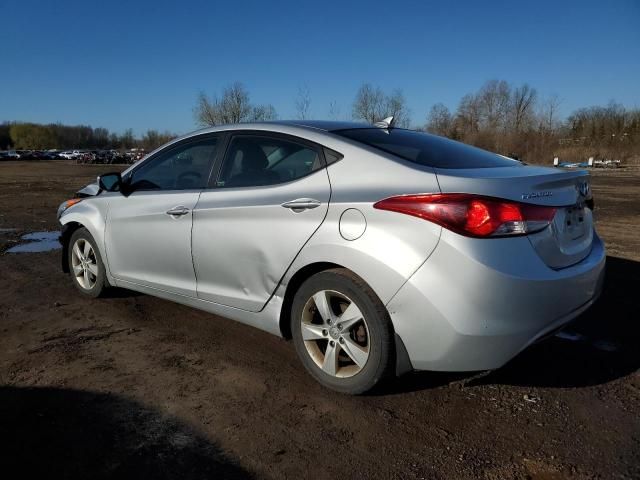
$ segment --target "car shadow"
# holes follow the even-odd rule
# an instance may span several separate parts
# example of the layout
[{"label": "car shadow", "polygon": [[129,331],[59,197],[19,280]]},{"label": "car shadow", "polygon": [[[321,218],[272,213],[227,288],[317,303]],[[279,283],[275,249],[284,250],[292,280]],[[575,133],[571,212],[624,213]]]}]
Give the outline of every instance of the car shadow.
[{"label": "car shadow", "polygon": [[472,380],[471,384],[503,384],[548,387],[581,387],[603,384],[636,372],[640,367],[640,316],[638,312],[638,286],[640,282],[640,262],[609,256],[607,260],[605,284],[602,295],[594,306],[566,327],[561,334],[533,346],[526,350],[504,367],[479,378]]},{"label": "car shadow", "polygon": [[482,374],[474,373],[449,374],[426,372],[417,372],[398,379],[383,387],[380,393],[386,394],[399,393],[433,388],[454,381],[466,380],[465,386],[498,384],[537,387],[554,387],[558,388],[591,386],[606,383],[636,372],[640,367],[640,319],[638,298],[640,281],[640,262],[609,256],[607,260],[605,285],[601,297],[591,308],[571,323],[558,335],[531,346],[502,368]]},{"label": "car shadow", "polygon": [[103,479],[149,478],[158,479],[247,478],[253,477],[226,455],[215,445],[189,427],[174,418],[117,395],[58,388],[21,388],[2,386],[0,390],[0,433],[3,439],[2,444],[3,470],[23,478]]},{"label": "car shadow", "polygon": [[111,298],[115,299],[120,298],[130,298],[142,296],[145,294],[136,291],[124,288],[118,287],[109,287],[104,293],[104,298]]},{"label": "car shadow", "polygon": [[400,394],[432,389],[449,385],[454,382],[458,382],[468,380],[478,375],[478,372],[443,372],[415,371],[402,375],[401,377],[389,379],[378,386],[373,390],[367,393],[368,396],[384,396]]}]

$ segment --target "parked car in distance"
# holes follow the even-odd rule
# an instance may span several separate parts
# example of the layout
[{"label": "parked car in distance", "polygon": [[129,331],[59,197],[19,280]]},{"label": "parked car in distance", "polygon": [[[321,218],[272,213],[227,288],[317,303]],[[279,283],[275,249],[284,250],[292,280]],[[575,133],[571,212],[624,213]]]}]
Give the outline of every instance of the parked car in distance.
[{"label": "parked car in distance", "polygon": [[594,161],[594,165],[592,165],[596,168],[619,168],[621,165],[621,160],[617,159],[616,160],[612,159],[599,159]]},{"label": "parked car in distance", "polygon": [[555,332],[592,305],[602,289],[605,249],[593,225],[593,201],[587,172],[533,166],[440,137],[393,127],[392,118],[375,126],[344,122],[280,122],[219,126],[187,135],[168,143],[122,173],[105,174],[76,197],[63,203],[57,212],[62,229],[62,265],[81,294],[96,298],[112,286],[127,288],[199,308],[292,339],[302,364],[321,385],[352,395],[368,391],[383,379],[412,370],[473,371],[499,368],[531,344]]},{"label": "parked car in distance", "polygon": [[31,150],[26,152],[25,153],[25,154],[21,156],[21,158],[26,159],[37,160],[42,159],[43,153],[42,151],[35,150]]},{"label": "parked car in distance", "polygon": [[55,151],[48,150],[50,151],[46,151],[42,152],[41,157],[42,159],[46,160],[50,160],[59,159],[58,153]]},{"label": "parked car in distance", "polygon": [[59,153],[58,152],[58,156],[65,159],[74,159],[78,155],[77,151],[64,151]]},{"label": "parked car in distance", "polygon": [[7,158],[12,159],[20,159],[21,157],[19,153],[14,150],[9,150],[6,154]]}]

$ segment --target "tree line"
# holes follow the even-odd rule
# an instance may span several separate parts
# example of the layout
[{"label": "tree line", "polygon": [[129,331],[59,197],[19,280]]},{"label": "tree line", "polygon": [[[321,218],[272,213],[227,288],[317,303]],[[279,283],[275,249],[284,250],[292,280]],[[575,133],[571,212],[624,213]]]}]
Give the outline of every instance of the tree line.
[{"label": "tree line", "polygon": [[[208,97],[203,91],[199,94],[194,110],[194,118],[197,124],[203,127],[234,123],[275,120],[279,117],[275,108],[270,104],[259,105],[251,103],[249,92],[241,82],[236,82],[222,89],[221,96]],[[407,106],[406,99],[401,89],[397,89],[388,94],[379,87],[366,83],[358,89],[352,108],[352,119],[372,123],[391,116],[395,117],[395,124],[400,127],[408,128],[410,124],[410,111]],[[297,119],[308,119],[311,115],[311,95],[307,86],[303,85],[299,89],[294,104]],[[329,106],[329,118],[336,119],[340,118],[340,109],[336,102],[331,102]]]},{"label": "tree line", "polygon": [[[561,98],[556,95],[541,98],[536,89],[527,84],[513,85],[504,80],[489,80],[476,91],[462,96],[454,112],[442,103],[434,104],[426,115],[424,124],[412,128],[447,137],[519,159],[536,163],[550,163],[555,155],[566,161],[583,161],[590,157],[627,159],[640,154],[640,108],[628,109],[617,103],[578,109],[565,118],[560,117]],[[201,93],[194,109],[195,122],[199,125],[204,126],[278,119],[277,112],[272,105],[253,105],[249,93],[242,83],[236,82],[222,90],[221,96],[210,98]],[[396,126],[411,128],[410,111],[406,98],[400,88],[387,93],[379,87],[364,82],[357,91],[349,113],[343,116],[336,102],[330,102],[328,109],[330,119],[348,119],[373,123],[390,116],[394,117]],[[311,117],[312,98],[308,87],[302,85],[293,101],[297,119],[307,119]]]},{"label": "tree line", "polygon": [[[346,119],[374,123],[390,116],[394,116],[396,126],[430,132],[533,163],[549,163],[555,155],[566,161],[584,161],[590,156],[625,160],[640,155],[640,108],[628,109],[614,101],[605,106],[596,106],[577,109],[565,118],[560,117],[561,98],[555,95],[543,97],[529,84],[514,85],[504,80],[489,80],[476,91],[463,95],[454,111],[440,102],[431,107],[421,125],[411,125],[411,112],[402,90],[396,89],[388,92],[367,82],[360,86],[349,109],[343,113],[337,102],[333,101],[328,105],[328,117],[332,119]],[[0,148],[11,146],[16,149],[119,148],[141,147],[150,150],[175,137],[173,133],[150,130],[139,138],[135,138],[131,129],[119,134],[100,128],[81,125],[69,126],[59,124],[5,123],[0,125]],[[204,127],[224,124],[275,120],[279,116],[273,104],[252,103],[249,92],[241,82],[235,82],[222,89],[220,95],[209,96],[203,92],[198,95],[193,112],[196,124]],[[294,100],[295,116],[299,119],[312,118],[312,95],[307,85],[301,85]]]},{"label": "tree line", "polygon": [[612,102],[605,106],[595,106],[576,110],[565,118],[558,116],[562,100],[558,96],[540,97],[535,89],[528,85],[514,86],[503,80],[492,80],[485,83],[478,91],[464,95],[453,113],[442,103],[433,105],[428,114],[424,130],[486,149],[529,161],[547,163],[556,156],[569,161],[584,161],[589,157],[627,159],[640,155],[640,109],[627,109],[619,104]]},{"label": "tree line", "polygon": [[132,128],[118,134],[102,127],[95,128],[85,125],[72,126],[59,124],[45,124],[14,122],[0,123],[0,150],[9,148],[30,150],[67,149],[77,148],[82,149],[119,149],[142,148],[146,150],[152,150],[177,136],[169,132],[161,132],[151,129],[139,137],[134,136]]}]

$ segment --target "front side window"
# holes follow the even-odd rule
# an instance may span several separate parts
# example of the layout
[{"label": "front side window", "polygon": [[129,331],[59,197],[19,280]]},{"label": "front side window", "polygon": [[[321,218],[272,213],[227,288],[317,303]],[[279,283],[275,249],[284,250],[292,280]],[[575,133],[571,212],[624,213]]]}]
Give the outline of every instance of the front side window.
[{"label": "front side window", "polygon": [[322,167],[321,157],[317,149],[297,142],[279,138],[247,135],[234,136],[229,147],[217,186],[222,187],[239,187],[264,186],[287,182],[300,178]]},{"label": "front side window", "polygon": [[133,190],[180,190],[201,189],[205,187],[208,181],[211,166],[216,153],[217,138],[212,136],[173,147],[159,153],[144,163],[133,172],[130,183]]}]

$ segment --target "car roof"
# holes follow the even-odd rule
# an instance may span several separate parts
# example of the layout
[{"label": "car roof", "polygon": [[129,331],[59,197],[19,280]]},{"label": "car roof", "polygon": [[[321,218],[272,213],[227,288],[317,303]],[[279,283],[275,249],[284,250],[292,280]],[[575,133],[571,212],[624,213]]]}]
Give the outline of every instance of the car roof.
[{"label": "car roof", "polygon": [[213,132],[240,130],[253,130],[280,131],[283,127],[288,130],[325,132],[327,133],[341,130],[352,129],[359,129],[376,128],[369,124],[356,122],[342,121],[312,120],[277,120],[271,121],[252,122],[231,124],[223,124],[205,128],[188,133],[175,140],[191,137],[198,134]]},{"label": "car roof", "polygon": [[321,130],[329,132],[333,131],[349,129],[372,128],[373,126],[366,123],[345,121],[323,120],[279,120],[277,121],[263,122],[266,123],[303,127]]},{"label": "car roof", "polygon": [[202,134],[233,131],[242,131],[251,130],[286,133],[297,135],[304,135],[305,132],[309,134],[329,134],[340,130],[359,129],[371,129],[376,127],[369,124],[356,122],[342,121],[302,120],[278,120],[274,121],[253,122],[217,125],[190,132],[177,138],[153,151],[150,154],[171,144]]}]

